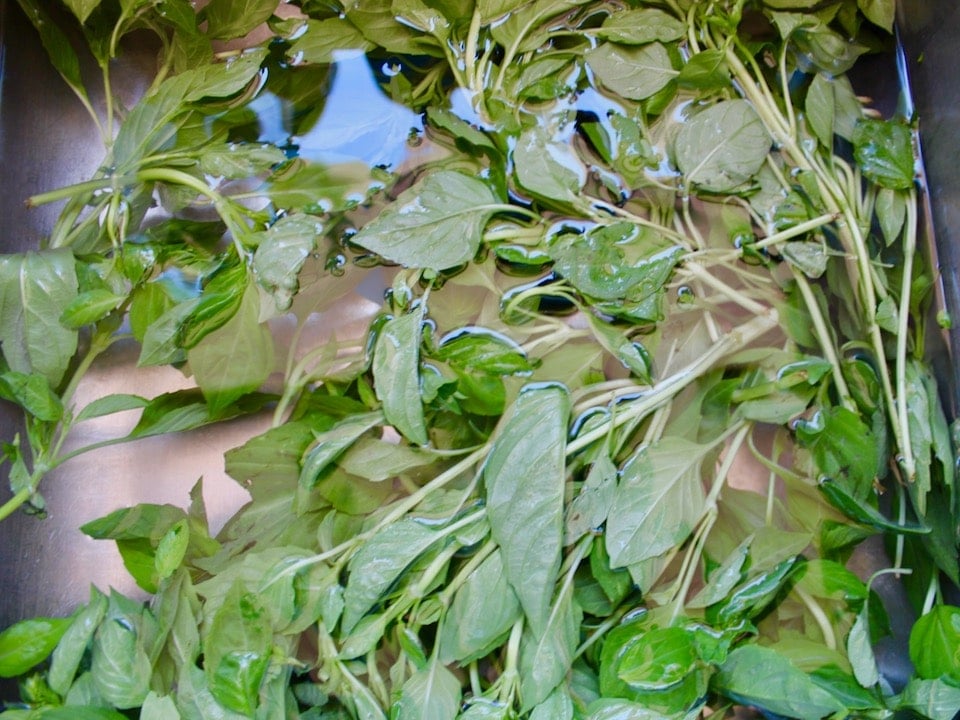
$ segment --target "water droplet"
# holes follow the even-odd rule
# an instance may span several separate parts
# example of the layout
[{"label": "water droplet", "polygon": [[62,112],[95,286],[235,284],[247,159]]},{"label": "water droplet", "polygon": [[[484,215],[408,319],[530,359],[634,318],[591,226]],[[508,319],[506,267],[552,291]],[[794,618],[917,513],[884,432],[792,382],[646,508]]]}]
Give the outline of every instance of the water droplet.
[{"label": "water droplet", "polygon": [[344,274],[347,261],[346,257],[343,253],[334,251],[328,255],[325,265],[325,269],[333,275],[339,277]]},{"label": "water droplet", "polygon": [[384,62],[381,67],[382,74],[388,77],[393,77],[399,75],[402,70],[402,64],[395,62]]},{"label": "water droplet", "polygon": [[676,291],[677,297],[677,301],[682,304],[689,304],[695,302],[695,292],[688,286],[679,286]]}]

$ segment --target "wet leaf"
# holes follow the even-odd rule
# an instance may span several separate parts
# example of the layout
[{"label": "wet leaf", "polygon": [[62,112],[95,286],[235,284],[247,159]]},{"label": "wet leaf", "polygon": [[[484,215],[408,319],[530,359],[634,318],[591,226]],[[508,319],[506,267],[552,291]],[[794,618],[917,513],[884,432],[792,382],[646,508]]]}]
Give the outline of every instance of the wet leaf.
[{"label": "wet leaf", "polygon": [[605,542],[613,567],[625,567],[659,555],[685,539],[693,529],[702,512],[705,499],[701,476],[701,466],[710,448],[676,437],[666,437],[654,445],[640,450],[625,466],[607,522]]},{"label": "wet leaf", "polygon": [[482,180],[452,171],[438,171],[431,174],[398,196],[397,200],[351,238],[353,242],[393,262],[406,266],[440,271],[471,261],[480,246],[482,232],[487,222],[500,208],[497,198]]},{"label": "wet leaf", "polygon": [[486,487],[487,509],[493,537],[502,549],[505,575],[518,597],[535,637],[542,637],[551,613],[550,604],[559,571],[563,536],[562,521],[568,403],[566,391],[557,385],[527,387],[520,393],[508,418],[501,428],[486,463],[483,475]]},{"label": "wet leaf", "polygon": [[207,22],[207,31],[211,37],[218,39],[229,39],[242,37],[267,20],[274,12],[276,5],[270,0],[213,0],[203,8],[204,17]]},{"label": "wet leaf", "polygon": [[587,52],[586,57],[588,65],[605,87],[625,98],[636,100],[643,100],[657,93],[679,74],[673,67],[667,50],[658,41],[639,47],[620,46],[612,43],[605,43]]},{"label": "wet leaf", "polygon": [[32,618],[14,624],[0,632],[0,677],[9,678],[24,674],[43,661],[50,655],[72,622],[70,618]]},{"label": "wet leaf", "polygon": [[599,37],[619,43],[640,45],[655,42],[666,43],[681,39],[686,34],[683,22],[661,10],[650,8],[644,8],[610,13],[596,33]]},{"label": "wet leaf", "polygon": [[853,134],[854,155],[865,177],[883,187],[896,190],[905,190],[914,186],[914,153],[912,133],[909,127],[898,122],[864,119],[857,124]]},{"label": "wet leaf", "polygon": [[578,643],[582,612],[572,598],[572,593],[565,588],[552,607],[541,632],[527,631],[521,640],[520,653],[520,692],[524,709],[530,709],[547,699],[569,670]]},{"label": "wet leaf", "polygon": [[674,153],[677,165],[689,185],[711,192],[732,192],[750,180],[760,169],[770,149],[771,140],[760,118],[749,102],[742,100],[730,100],[717,103],[691,116],[681,127],[674,142]]},{"label": "wet leaf", "polygon": [[392,708],[391,717],[397,720],[452,720],[457,716],[460,704],[461,694],[460,680],[435,659],[425,667],[414,673],[402,686],[399,698]]},{"label": "wet leaf", "polygon": [[372,368],[377,399],[382,403],[384,416],[405,438],[418,445],[424,445],[429,441],[421,397],[419,364],[422,327],[426,309],[425,303],[421,303],[414,311],[387,321],[380,330],[375,344]]},{"label": "wet leaf", "polygon": [[920,678],[931,680],[945,677],[960,683],[960,608],[948,605],[937,605],[917,620],[910,632],[909,649],[910,658],[913,663]]}]

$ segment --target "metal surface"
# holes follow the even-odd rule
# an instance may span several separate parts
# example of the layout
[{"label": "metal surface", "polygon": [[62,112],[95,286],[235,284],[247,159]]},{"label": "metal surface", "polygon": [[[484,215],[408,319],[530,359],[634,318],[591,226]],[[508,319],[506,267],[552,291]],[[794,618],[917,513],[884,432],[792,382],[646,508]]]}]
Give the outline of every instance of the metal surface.
[{"label": "metal surface", "polygon": [[[18,514],[0,523],[0,628],[29,615],[64,615],[87,596],[89,584],[136,593],[112,543],[89,540],[77,528],[82,523],[134,502],[167,502],[185,506],[190,488],[201,475],[214,531],[245,500],[245,494],[222,472],[223,453],[266,425],[267,418],[254,418],[170,438],[161,437],[106,449],[71,462],[47,478],[42,488],[51,513],[44,521]],[[28,195],[86,179],[101,161],[102,148],[95,126],[48,62],[34,31],[13,1],[0,0],[0,251],[11,252],[35,247],[57,218],[58,205],[28,210],[23,203]],[[932,210],[928,216],[935,226],[946,304],[960,328],[960,282],[955,271],[960,255],[960,202],[958,140],[960,136],[960,76],[956,75],[953,38],[960,37],[960,7],[955,0],[908,0],[902,3],[900,21],[922,129]],[[106,392],[134,392],[148,397],[189,383],[173,368],[134,368],[135,348],[127,345],[97,365],[81,388],[80,402]],[[135,420],[135,414],[92,421],[82,426],[74,442],[88,443],[122,434]],[[886,674],[894,685],[910,671],[904,663],[904,624],[899,635],[878,652]],[[895,78],[888,58],[883,69],[870,75],[895,84],[871,89],[889,115],[889,98],[896,95]],[[891,575],[876,584],[906,623],[910,615]],[[124,58],[133,69],[126,81],[130,94],[136,94],[138,73],[152,60],[149,52]],[[0,439],[7,440],[17,431],[18,419],[12,407],[0,407]],[[882,550],[876,546],[861,557],[865,573],[882,559]],[[953,358],[960,352],[960,329],[948,334]],[[945,354],[941,359],[941,377],[954,378]],[[357,316],[365,312],[362,298],[353,303]],[[957,409],[957,383],[951,383],[951,396]],[[7,495],[4,482],[0,488],[0,501]]]}]

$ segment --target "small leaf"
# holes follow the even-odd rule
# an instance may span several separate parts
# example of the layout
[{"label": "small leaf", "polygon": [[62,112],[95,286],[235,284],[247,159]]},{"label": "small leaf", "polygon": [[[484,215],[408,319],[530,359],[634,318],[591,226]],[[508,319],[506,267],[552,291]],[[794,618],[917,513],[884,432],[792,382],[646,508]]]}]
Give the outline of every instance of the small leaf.
[{"label": "small leaf", "polygon": [[34,374],[26,374],[14,371],[8,371],[0,374],[0,397],[19,404],[27,413],[42,422],[58,422],[63,416],[63,406],[59,397],[51,389],[48,379],[42,375]]},{"label": "small leaf", "polygon": [[74,617],[70,625],[65,631],[52,654],[50,667],[47,676],[48,683],[53,691],[65,696],[72,684],[80,664],[99,625],[107,612],[108,599],[96,588],[91,587],[90,600]]},{"label": "small leaf", "polygon": [[640,45],[655,42],[666,43],[681,39],[685,34],[685,27],[683,22],[661,10],[649,8],[611,12],[596,33],[599,37],[619,43]]},{"label": "small leaf", "polygon": [[466,664],[487,654],[509,633],[511,627],[521,616],[521,608],[516,595],[508,583],[504,573],[501,550],[497,549],[470,575],[456,593],[442,627],[439,642],[441,661]]},{"label": "small leaf", "polygon": [[300,486],[307,490],[315,487],[322,473],[349,447],[361,436],[382,421],[382,415],[378,412],[350,416],[341,421],[328,430],[318,434],[303,456],[302,467],[299,477]]},{"label": "small leaf", "polygon": [[107,395],[97,398],[84,407],[76,416],[75,421],[78,422],[124,411],[144,408],[151,402],[145,398],[136,395],[119,393]]},{"label": "small leaf", "polygon": [[438,171],[432,173],[398,196],[397,200],[352,237],[351,241],[391,261],[406,266],[441,271],[471,261],[480,246],[482,232],[489,218],[501,208],[496,197],[483,181],[454,171]]},{"label": "small leaf", "polygon": [[101,0],[64,0],[64,2],[71,11],[83,25],[95,9],[101,4]]},{"label": "small leaf", "polygon": [[605,541],[613,568],[625,567],[659,555],[685,540],[702,513],[705,497],[702,485],[701,466],[710,448],[692,443],[679,437],[665,437],[653,446],[642,448],[625,466],[607,522]]},{"label": "small leaf", "polygon": [[725,53],[722,49],[708,49],[694,54],[682,68],[677,78],[678,84],[682,87],[705,91],[714,91],[723,89],[731,84]]},{"label": "small leaf", "polygon": [[306,19],[306,26],[298,25],[296,38],[290,46],[288,54],[292,58],[296,58],[299,63],[316,64],[328,64],[335,61],[335,55],[338,51],[351,50],[367,51],[374,48],[375,44],[366,39],[360,31],[346,17],[333,17],[320,20]]},{"label": "small leaf", "polygon": [[883,187],[896,190],[905,190],[913,187],[915,173],[913,139],[910,128],[898,122],[869,119],[864,119],[857,124],[853,134],[854,156],[864,175],[870,180]]},{"label": "small leaf", "polygon": [[349,576],[344,594],[344,609],[342,628],[345,633],[351,632],[360,620],[376,603],[384,592],[406,571],[407,567],[432,545],[437,539],[438,532],[415,520],[408,518],[386,527],[361,546],[359,550],[351,559],[348,565]]},{"label": "small leaf", "polygon": [[283,217],[261,235],[260,243],[254,255],[253,270],[258,283],[272,295],[278,310],[285,310],[289,308],[295,295],[299,288],[299,274],[304,263],[315,248],[324,226],[315,218],[304,215],[295,214]]},{"label": "small leaf", "polygon": [[522,134],[518,139],[512,154],[514,168],[519,185],[532,194],[550,200],[568,203],[575,201],[586,181],[586,170],[569,143],[565,138],[555,137],[548,129],[538,125]]},{"label": "small leaf", "polygon": [[896,14],[896,4],[895,0],[858,0],[857,4],[860,10],[869,21],[890,33],[893,33],[893,26]]},{"label": "small leaf", "polygon": [[150,626],[156,622],[143,605],[113,592],[110,597],[106,615],[96,632],[92,652],[91,671],[96,688],[106,702],[119,709],[135,708],[141,705],[149,690],[152,667],[146,646],[147,636],[151,631]]},{"label": "small leaf", "polygon": [[80,294],[68,305],[64,309],[60,317],[60,323],[69,329],[78,329],[86,325],[96,323],[118,307],[127,298],[122,295],[118,295],[109,290],[101,288],[87,291]]},{"label": "small leaf", "polygon": [[526,629],[521,641],[520,654],[520,692],[524,709],[529,710],[545,700],[561,682],[570,668],[579,639],[579,631],[582,620],[582,612],[573,599],[569,588],[565,588],[552,607],[540,635]]},{"label": "small leaf", "polygon": [[855,676],[860,685],[866,688],[872,687],[879,682],[880,676],[870,638],[870,629],[866,604],[857,617],[851,629],[847,639],[847,653]]},{"label": "small leaf", "polygon": [[805,104],[806,119],[814,135],[825,148],[832,151],[835,122],[836,104],[834,82],[818,72],[814,77],[808,89]]}]

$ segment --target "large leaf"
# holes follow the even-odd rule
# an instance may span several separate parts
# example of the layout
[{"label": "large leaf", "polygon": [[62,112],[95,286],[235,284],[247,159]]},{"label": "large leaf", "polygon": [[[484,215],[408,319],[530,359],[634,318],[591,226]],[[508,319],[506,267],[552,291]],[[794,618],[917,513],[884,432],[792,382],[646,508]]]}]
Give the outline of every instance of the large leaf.
[{"label": "large leaf", "polygon": [[740,647],[731,652],[716,678],[719,689],[730,697],[742,703],[759,707],[766,711],[803,720],[816,720],[836,712],[842,712],[845,708],[836,698],[815,684],[811,678],[796,667],[785,657],[772,649],[751,644]]},{"label": "large leaf", "polygon": [[453,720],[457,715],[460,707],[461,691],[460,680],[434,658],[429,664],[412,675],[402,686],[399,698],[392,708],[391,717],[395,720]]},{"label": "large leaf", "polygon": [[26,374],[35,373],[45,376],[52,387],[58,386],[77,347],[78,331],[61,326],[59,318],[78,294],[78,284],[73,254],[68,248],[0,256],[0,341],[4,357],[12,370]]},{"label": "large leaf", "polygon": [[457,172],[444,170],[432,173],[398,196],[397,200],[350,239],[354,242],[388,260],[407,266],[438,270],[444,270],[470,261],[479,249],[483,229],[490,217],[502,207],[493,193],[482,180]]},{"label": "large leaf", "polygon": [[511,627],[521,615],[521,607],[515,593],[508,583],[504,573],[501,549],[497,549],[471,574],[455,595],[441,630],[439,642],[441,660],[445,662],[457,662],[465,664],[489,653],[493,647],[509,633]]},{"label": "large leaf", "polygon": [[188,352],[188,360],[195,377],[212,412],[216,414],[244,395],[259,388],[273,370],[274,356],[273,339],[266,325],[260,323],[260,297],[254,284],[250,282],[245,291],[239,308],[230,320],[206,336]]},{"label": "large leaf", "polygon": [[91,671],[98,693],[111,705],[119,709],[139,707],[148,693],[152,669],[151,661],[147,649],[147,641],[151,631],[150,626],[155,622],[150,614],[141,604],[112,592],[105,618],[97,630],[93,646]]},{"label": "large leaf", "polygon": [[71,618],[34,618],[16,623],[0,633],[0,677],[9,678],[26,673],[49,656],[71,623]]},{"label": "large leaf", "polygon": [[909,644],[910,657],[920,678],[932,680],[946,676],[955,682],[960,683],[960,628],[960,608],[948,605],[938,605],[918,619],[911,630]]},{"label": "large leaf", "polygon": [[348,565],[349,576],[344,594],[345,604],[342,625],[344,632],[349,633],[380,598],[383,593],[401,576],[409,565],[437,540],[437,531],[412,519],[407,519],[388,526],[368,540],[351,559]]},{"label": "large leaf", "polygon": [[679,74],[672,66],[669,54],[664,46],[655,42],[639,47],[628,47],[605,43],[587,52],[586,56],[588,65],[603,85],[625,98],[636,100],[643,100],[657,93]]},{"label": "large leaf", "polygon": [[710,192],[730,192],[749,181],[761,168],[771,147],[771,140],[760,118],[748,101],[736,99],[717,103],[689,118],[681,127],[674,141],[674,154],[677,165],[689,185]]},{"label": "large leaf", "polygon": [[932,680],[923,680],[912,678],[898,699],[897,707],[911,710],[932,720],[955,720],[957,709],[960,705],[960,685],[942,679]]},{"label": "large leaf", "polygon": [[[349,447],[360,437],[373,427],[382,421],[382,414],[378,413],[364,413],[347,417],[329,429],[316,435],[303,457],[299,480],[300,486],[306,490],[313,488],[317,483],[323,472]],[[266,463],[273,462],[267,457]]]},{"label": "large leaf", "polygon": [[233,587],[212,619],[203,646],[205,674],[211,693],[224,707],[251,716],[259,704],[260,687],[269,664],[272,646],[272,631],[268,612],[257,595],[247,591],[239,581]]},{"label": "large leaf", "polygon": [[95,588],[91,588],[90,601],[75,616],[69,628],[65,631],[52,655],[51,662],[47,677],[51,689],[61,695],[65,695],[69,689],[96,630],[107,612],[108,598]]},{"label": "large leaf", "polygon": [[705,499],[702,485],[701,466],[709,448],[678,437],[666,437],[654,445],[639,451],[623,469],[621,479],[607,522],[605,540],[612,567],[624,567],[654,557],[683,542],[703,512]]},{"label": "large leaf", "polygon": [[402,435],[412,442],[422,446],[429,441],[421,398],[419,362],[422,327],[426,306],[422,303],[410,313],[391,319],[384,324],[377,337],[372,366],[376,395],[382,404],[384,416]]},{"label": "large leaf", "polygon": [[900,122],[865,119],[858,123],[853,133],[854,155],[864,175],[869,179],[883,187],[898,190],[910,189],[914,183],[914,159],[913,136],[910,128]]},{"label": "large leaf", "polygon": [[550,615],[550,603],[559,570],[563,536],[562,514],[565,477],[565,450],[569,401],[565,390],[557,385],[526,387],[517,398],[512,413],[501,428],[484,468],[488,514],[493,537],[502,549],[506,577],[516,593],[536,637],[542,637]]}]

